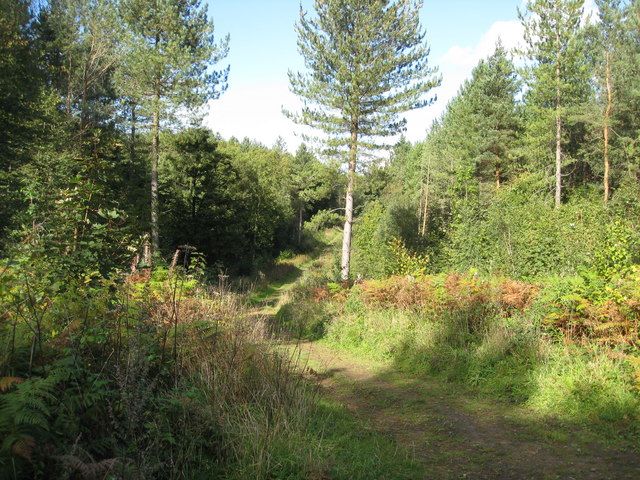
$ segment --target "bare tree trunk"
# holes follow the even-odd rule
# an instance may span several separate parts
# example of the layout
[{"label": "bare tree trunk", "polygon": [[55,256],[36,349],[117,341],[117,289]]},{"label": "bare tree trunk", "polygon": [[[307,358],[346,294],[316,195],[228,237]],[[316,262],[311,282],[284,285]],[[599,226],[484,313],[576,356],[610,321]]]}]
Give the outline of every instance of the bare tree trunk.
[{"label": "bare tree trunk", "polygon": [[423,205],[422,221],[421,234],[422,236],[426,236],[427,228],[427,224],[429,212],[430,192],[430,161],[428,165],[427,178],[427,182],[425,188],[425,199]]},{"label": "bare tree trunk", "polygon": [[498,166],[496,166],[495,174],[496,186],[496,190],[499,190],[501,185],[501,172],[499,164]]},{"label": "bare tree trunk", "polygon": [[562,172],[561,157],[562,153],[561,146],[561,134],[562,124],[559,113],[557,111],[556,116],[556,146],[555,161],[556,169],[555,178],[556,182],[555,191],[555,207],[559,209],[561,205],[562,185]]},{"label": "bare tree trunk", "polygon": [[67,82],[66,105],[66,110],[67,118],[70,119],[72,114],[72,99],[73,95],[72,82],[72,65],[71,58],[69,58],[67,76]]},{"label": "bare tree trunk", "polygon": [[345,222],[343,234],[342,256],[341,267],[341,279],[346,282],[349,278],[350,272],[350,262],[353,216],[353,196],[355,180],[356,163],[357,155],[357,123],[352,119],[351,140],[349,156],[348,176],[348,180],[345,204]]},{"label": "bare tree trunk", "polygon": [[155,102],[153,114],[152,136],[151,180],[151,238],[153,254],[159,249],[159,226],[158,203],[158,174],[159,152],[159,134],[160,130],[159,117],[159,111],[160,107],[159,100],[159,95],[156,89]]},{"label": "bare tree trunk", "polygon": [[612,108],[611,68],[610,59],[610,53],[607,51],[606,58],[606,77],[607,105],[604,120],[604,201],[605,205],[607,205],[610,194],[610,186],[609,182],[610,172],[609,147],[609,124]]},{"label": "bare tree trunk", "polygon": [[80,151],[82,151],[84,140],[85,135],[85,131],[87,127],[87,115],[88,117],[87,108],[88,84],[87,78],[86,67],[83,70],[82,87],[81,104],[80,115],[79,138],[79,147]]},{"label": "bare tree trunk", "polygon": [[418,234],[422,236],[422,225],[423,205],[424,189],[424,185],[421,185],[421,187],[419,195],[419,203],[417,211],[418,217]]},{"label": "bare tree trunk", "polygon": [[[562,147],[561,143],[562,137],[562,122],[560,114],[561,99],[560,82],[561,78],[559,52],[558,52],[556,60],[556,92],[555,115],[556,124],[555,143],[555,179],[556,183],[555,188],[555,207],[559,209],[561,205],[562,185]],[[558,45],[560,41],[558,37]]]},{"label": "bare tree trunk", "polygon": [[137,123],[136,114],[136,109],[137,105],[133,102],[131,103],[130,132],[130,138],[129,161],[130,163],[129,168],[129,183],[131,183],[133,179],[134,175],[134,171],[136,160],[136,121]]}]

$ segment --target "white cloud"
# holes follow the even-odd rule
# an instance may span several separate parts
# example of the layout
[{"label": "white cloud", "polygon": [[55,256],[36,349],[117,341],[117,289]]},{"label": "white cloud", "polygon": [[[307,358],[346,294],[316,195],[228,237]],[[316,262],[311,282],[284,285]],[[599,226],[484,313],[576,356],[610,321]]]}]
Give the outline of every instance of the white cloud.
[{"label": "white cloud", "polygon": [[210,102],[209,111],[204,123],[213,131],[221,134],[223,138],[235,137],[241,140],[246,137],[260,142],[269,147],[273,145],[279,135],[287,144],[289,150],[293,152],[297,149],[302,140],[294,134],[298,127],[282,114],[282,106],[294,111],[299,106],[299,102],[295,96],[289,92],[287,83],[262,83],[258,82],[237,86],[230,85],[229,89],[217,100]]},{"label": "white cloud", "polygon": [[501,39],[505,48],[510,49],[520,45],[523,38],[523,28],[520,22],[516,20],[510,21],[500,21],[493,23],[487,32],[483,35],[475,46],[462,46],[456,45],[450,48],[439,60],[441,65],[454,66],[473,68],[482,59],[487,57],[493,53],[498,39]]},{"label": "white cloud", "polygon": [[584,11],[582,20],[584,24],[588,19],[592,24],[598,21],[599,11],[595,3],[595,0],[586,0],[584,4]]}]

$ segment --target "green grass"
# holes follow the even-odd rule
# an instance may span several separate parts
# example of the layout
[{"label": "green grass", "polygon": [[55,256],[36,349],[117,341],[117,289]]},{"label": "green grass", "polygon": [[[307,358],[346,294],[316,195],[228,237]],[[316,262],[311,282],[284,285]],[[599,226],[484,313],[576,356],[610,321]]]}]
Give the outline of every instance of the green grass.
[{"label": "green grass", "polygon": [[275,278],[270,278],[267,284],[264,285],[257,290],[251,295],[249,297],[250,304],[256,306],[272,300],[277,300],[278,296],[284,291],[291,288],[297,278],[301,277],[302,270],[286,260],[280,263],[282,272]]},{"label": "green grass", "polygon": [[327,469],[325,478],[350,480],[395,479],[407,479],[424,478],[425,473],[422,468],[412,457],[410,452],[401,448],[390,438],[368,428],[343,406],[334,400],[322,396],[317,411],[311,426],[313,433],[322,436],[325,447]]},{"label": "green grass", "polygon": [[[526,319],[510,319],[507,325],[502,318],[487,317],[477,332],[469,333],[459,326],[457,318],[423,319],[405,311],[358,308],[322,320],[326,334],[323,339],[330,344],[366,358],[391,362],[397,370],[424,376],[433,376],[448,382],[465,386],[472,393],[528,408],[539,418],[553,418],[567,427],[587,428],[604,441],[613,441],[620,436],[640,446],[640,397],[634,388],[632,368],[622,355],[594,345],[564,345],[548,340]],[[308,314],[313,312],[300,306],[300,312]],[[314,323],[313,317],[306,316],[305,322]]]}]

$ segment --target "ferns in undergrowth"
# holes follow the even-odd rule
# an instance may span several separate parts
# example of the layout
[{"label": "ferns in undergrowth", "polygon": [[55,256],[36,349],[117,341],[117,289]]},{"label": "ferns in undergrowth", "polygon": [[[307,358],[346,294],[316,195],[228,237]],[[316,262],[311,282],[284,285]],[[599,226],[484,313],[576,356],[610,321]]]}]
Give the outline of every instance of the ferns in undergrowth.
[{"label": "ferns in undergrowth", "polygon": [[51,420],[54,415],[59,399],[56,394],[57,386],[68,378],[69,372],[66,368],[58,368],[51,371],[47,377],[33,377],[23,381],[16,379],[0,397],[0,435],[3,439],[0,449],[0,473],[10,474],[8,469],[13,470],[15,461],[31,464],[34,459],[34,453],[39,443],[45,442],[50,435],[51,425]]},{"label": "ferns in undergrowth", "polygon": [[[291,449],[305,431],[302,427],[313,402],[309,402],[308,392],[290,359],[279,357],[262,345],[266,331],[264,323],[248,314],[232,294],[208,295],[203,290],[187,295],[174,291],[182,282],[173,281],[137,283],[128,279],[123,283],[105,280],[98,284],[72,285],[64,292],[52,292],[49,306],[36,323],[23,308],[13,308],[0,323],[0,478],[16,480],[39,478],[69,479],[226,478],[232,469],[239,478],[267,478],[284,443]],[[308,441],[296,448],[309,449]],[[300,459],[295,468],[304,469]]]}]

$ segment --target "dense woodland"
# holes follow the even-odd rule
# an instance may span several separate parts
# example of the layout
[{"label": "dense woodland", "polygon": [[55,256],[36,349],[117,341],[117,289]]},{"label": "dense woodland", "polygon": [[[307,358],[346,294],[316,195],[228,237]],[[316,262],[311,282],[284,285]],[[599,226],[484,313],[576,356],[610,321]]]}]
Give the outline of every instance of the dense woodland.
[{"label": "dense woodland", "polygon": [[[384,88],[372,95],[380,104],[353,129],[353,115],[331,122],[325,111],[286,114],[331,133],[342,128],[351,141],[303,145],[292,155],[279,138],[269,147],[247,139],[225,139],[201,126],[204,108],[227,89],[229,39],[218,34],[200,1],[136,0],[0,0],[0,467],[1,478],[327,478],[305,470],[322,445],[321,433],[311,439],[309,391],[287,362],[262,347],[244,296],[289,257],[320,251],[325,231],[345,225],[345,196],[354,219],[346,270],[337,253],[278,318],[310,338],[325,337],[348,348],[381,352],[416,371],[424,371],[417,359],[432,358],[429,369],[460,367],[450,377],[492,390],[492,379],[512,378],[499,394],[514,402],[536,399],[541,410],[559,408],[553,392],[537,398],[515,364],[544,362],[530,347],[535,340],[582,349],[573,357],[603,359],[602,375],[612,372],[575,411],[620,429],[633,440],[640,435],[639,383],[640,229],[640,1],[596,0],[600,16],[584,19],[581,0],[535,0],[519,12],[526,34],[522,51],[509,51],[499,42],[492,55],[481,61],[422,141],[413,144],[403,139],[386,151],[374,140],[402,132],[401,111],[429,105],[428,91],[441,81],[428,61],[424,36],[407,27],[406,41],[420,48],[402,61],[420,63],[407,78],[387,77],[406,84],[401,105],[383,102]],[[433,335],[416,327],[413,319],[448,315],[461,336],[447,336],[467,357],[406,343],[404,336]],[[397,4],[415,14],[420,5],[409,2],[338,0],[315,5],[321,19],[342,11],[393,12]],[[473,358],[478,339],[504,320],[511,328],[497,361]],[[325,36],[305,41],[304,35],[327,26],[300,14],[300,51],[312,71],[323,60],[310,53]],[[401,332],[390,329],[376,314],[402,310]],[[318,100],[318,92],[305,90],[305,77],[291,75],[293,92]],[[615,382],[617,405],[602,407]],[[327,111],[346,98],[325,97]],[[289,457],[293,445],[310,449]]]}]

